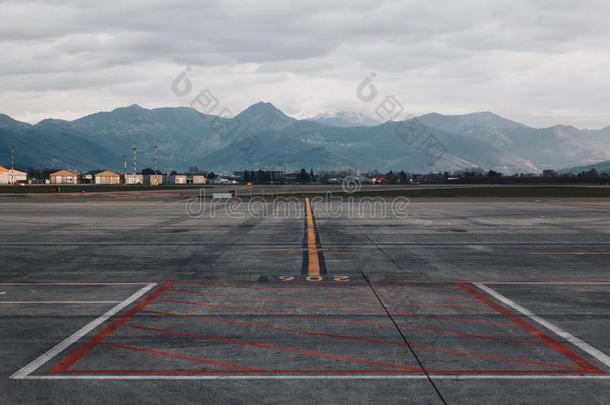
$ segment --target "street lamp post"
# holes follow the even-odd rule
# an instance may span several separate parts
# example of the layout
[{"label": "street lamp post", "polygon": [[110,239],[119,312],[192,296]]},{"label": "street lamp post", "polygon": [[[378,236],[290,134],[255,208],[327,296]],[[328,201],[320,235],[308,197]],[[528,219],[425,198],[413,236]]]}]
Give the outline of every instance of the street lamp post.
[{"label": "street lamp post", "polygon": [[124,174],[123,181],[124,186],[128,185],[127,184],[127,155],[123,155],[124,171],[123,176]]},{"label": "street lamp post", "polygon": [[133,152],[133,181],[135,185],[137,182],[137,148],[135,147],[132,148]]},{"label": "street lamp post", "polygon": [[11,167],[9,183],[12,184],[14,183],[14,145],[11,145]]},{"label": "street lamp post", "polygon": [[159,181],[157,176],[158,176],[157,172],[158,164],[158,146],[156,145],[154,145],[154,152],[155,166],[154,164],[155,180],[154,185],[157,186],[159,185]]}]

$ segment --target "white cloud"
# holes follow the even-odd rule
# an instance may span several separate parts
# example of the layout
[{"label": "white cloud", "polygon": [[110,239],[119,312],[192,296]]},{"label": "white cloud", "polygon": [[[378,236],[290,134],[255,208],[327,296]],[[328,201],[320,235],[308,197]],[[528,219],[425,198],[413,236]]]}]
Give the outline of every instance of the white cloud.
[{"label": "white cloud", "polygon": [[187,98],[179,98],[170,91],[170,81],[188,64],[195,90],[210,88],[234,113],[261,99],[272,102],[289,113],[301,116],[328,110],[349,110],[371,113],[374,106],[356,100],[355,87],[372,71],[378,72],[375,82],[381,94],[395,94],[414,114],[427,112],[458,113],[487,109],[536,126],[571,123],[584,128],[610,125],[607,107],[610,103],[610,29],[607,23],[610,12],[610,4],[604,1],[551,0],[379,1],[311,1],[289,2],[261,1],[141,1],[101,3],[92,1],[0,2],[0,112],[32,122],[46,117],[69,118],[133,103],[152,106],[189,104]]}]

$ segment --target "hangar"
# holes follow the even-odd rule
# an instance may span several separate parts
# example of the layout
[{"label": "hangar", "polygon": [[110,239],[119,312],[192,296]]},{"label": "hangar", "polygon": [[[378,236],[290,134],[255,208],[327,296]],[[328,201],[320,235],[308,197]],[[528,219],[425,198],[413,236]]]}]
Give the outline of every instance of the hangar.
[{"label": "hangar", "polygon": [[0,166],[0,184],[14,184],[18,182],[25,182],[27,179],[27,173],[12,169],[8,169]]}]

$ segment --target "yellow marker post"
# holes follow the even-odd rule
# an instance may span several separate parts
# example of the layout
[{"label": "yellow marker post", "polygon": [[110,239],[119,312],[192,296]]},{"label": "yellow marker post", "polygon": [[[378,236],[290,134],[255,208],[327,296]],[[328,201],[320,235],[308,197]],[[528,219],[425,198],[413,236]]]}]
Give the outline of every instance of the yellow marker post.
[{"label": "yellow marker post", "polygon": [[310,198],[305,198],[306,210],[307,239],[308,259],[308,276],[320,276],[320,265],[319,260],[316,240],[315,235],[315,230],[313,224],[313,219]]}]

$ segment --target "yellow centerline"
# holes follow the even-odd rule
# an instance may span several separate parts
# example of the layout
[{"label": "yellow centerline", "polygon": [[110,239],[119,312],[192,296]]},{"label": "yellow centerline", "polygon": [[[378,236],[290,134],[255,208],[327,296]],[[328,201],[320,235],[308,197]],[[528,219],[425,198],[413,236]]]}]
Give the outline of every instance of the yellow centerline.
[{"label": "yellow centerline", "polygon": [[320,276],[320,265],[319,261],[317,245],[315,235],[315,230],[313,224],[313,219],[310,199],[305,197],[306,211],[307,241],[308,257],[308,276]]}]

